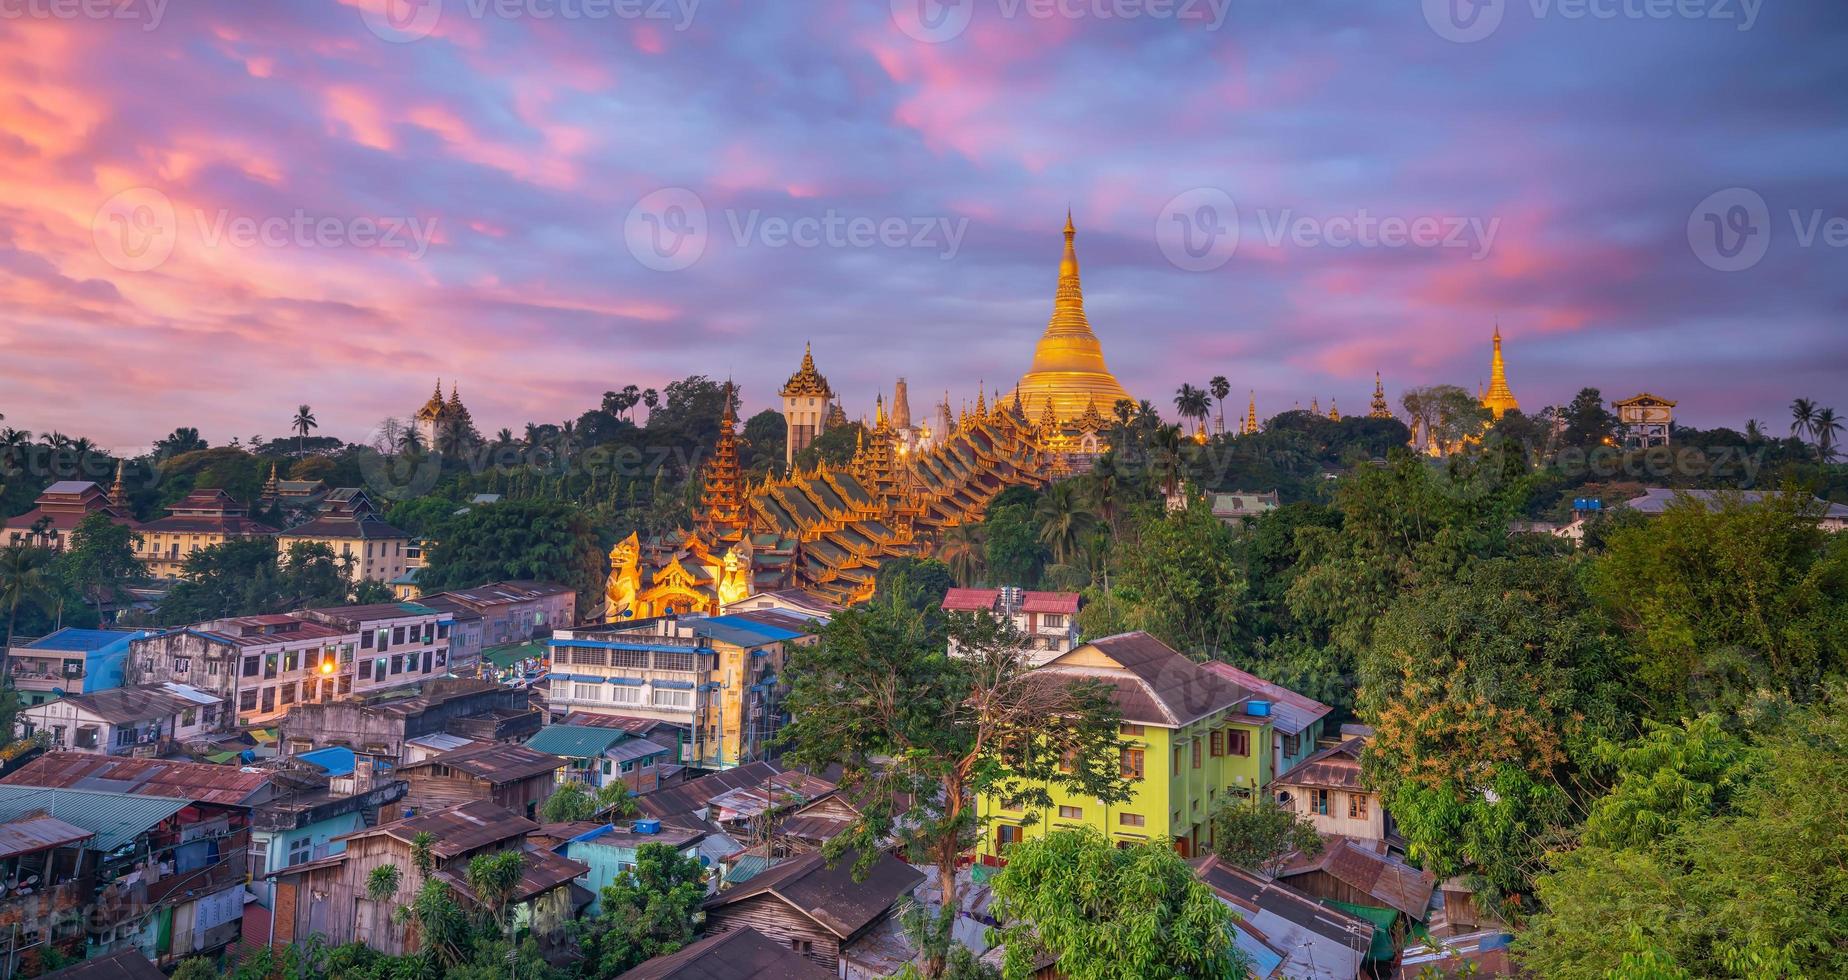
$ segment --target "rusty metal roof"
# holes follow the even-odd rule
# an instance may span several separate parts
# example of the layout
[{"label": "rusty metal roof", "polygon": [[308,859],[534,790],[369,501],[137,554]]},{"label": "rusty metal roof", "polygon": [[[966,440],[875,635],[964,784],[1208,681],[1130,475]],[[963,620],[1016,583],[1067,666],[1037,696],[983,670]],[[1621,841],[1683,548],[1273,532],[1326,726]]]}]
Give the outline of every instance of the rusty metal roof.
[{"label": "rusty metal roof", "polygon": [[[509,900],[514,903],[526,901],[569,883],[589,871],[589,864],[572,860],[543,849],[528,847],[522,852],[522,875]],[[437,872],[434,877],[447,883],[459,893],[473,901],[478,901],[465,875],[446,870]]]},{"label": "rusty metal roof", "polygon": [[560,757],[511,743],[479,743],[443,753],[401,768],[400,773],[436,765],[444,765],[497,785],[535,777],[561,769],[568,763]]},{"label": "rusty metal roof", "polygon": [[26,816],[0,825],[0,859],[68,845],[95,837],[93,832],[48,815]]},{"label": "rusty metal roof", "polygon": [[1385,842],[1366,842],[1338,835],[1328,835],[1325,849],[1316,858],[1306,858],[1298,853],[1278,876],[1283,881],[1313,871],[1321,871],[1371,897],[1383,906],[1398,910],[1415,920],[1424,920],[1436,884],[1433,872],[1413,868],[1385,850]]},{"label": "rusty metal roof", "polygon": [[1,780],[0,784],[86,790],[178,799],[221,805],[249,806],[268,798],[273,791],[269,773],[243,770],[234,767],[167,760],[104,756],[89,752],[48,752]]},{"label": "rusty metal roof", "polygon": [[515,836],[523,837],[539,827],[537,823],[515,814],[489,801],[472,801],[457,806],[425,813],[383,824],[348,835],[341,839],[348,840],[386,834],[409,845],[418,833],[429,833],[437,840],[433,850],[439,858],[448,859]]},{"label": "rusty metal roof", "polygon": [[768,892],[842,939],[848,939],[884,913],[925,880],[925,874],[887,854],[880,854],[862,880],[855,880],[856,851],[843,853],[831,868],[818,850],[777,865],[737,887],[708,897],[702,905],[709,912]]}]

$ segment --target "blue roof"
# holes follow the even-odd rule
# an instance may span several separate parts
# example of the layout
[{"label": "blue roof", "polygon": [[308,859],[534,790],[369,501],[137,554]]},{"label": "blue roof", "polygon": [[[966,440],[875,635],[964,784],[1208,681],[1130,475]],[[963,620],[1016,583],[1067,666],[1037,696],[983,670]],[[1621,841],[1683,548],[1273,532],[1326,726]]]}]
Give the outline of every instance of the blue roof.
[{"label": "blue roof", "polygon": [[682,624],[691,627],[696,635],[709,635],[740,646],[757,646],[802,637],[803,633],[766,624],[742,617],[729,615],[689,620],[684,620]]},{"label": "blue roof", "polygon": [[352,774],[356,767],[355,753],[351,749],[338,746],[325,748],[297,754],[297,758],[323,769],[331,776],[344,776]]},{"label": "blue roof", "polygon": [[1284,958],[1280,953],[1243,927],[1240,923],[1234,921],[1235,941],[1234,945],[1252,961],[1251,975],[1258,977],[1270,977],[1283,962]]},{"label": "blue roof", "polygon": [[145,634],[139,632],[70,628],[65,628],[27,644],[27,648],[36,649],[96,652],[119,643],[124,643]]}]

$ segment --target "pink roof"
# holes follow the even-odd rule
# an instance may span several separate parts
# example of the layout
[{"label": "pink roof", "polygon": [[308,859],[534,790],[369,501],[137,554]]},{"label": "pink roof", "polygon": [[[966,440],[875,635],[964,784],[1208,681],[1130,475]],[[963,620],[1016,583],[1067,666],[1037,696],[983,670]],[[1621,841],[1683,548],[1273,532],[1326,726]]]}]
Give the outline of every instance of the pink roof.
[{"label": "pink roof", "polygon": [[1041,613],[1077,615],[1080,597],[1077,592],[1035,592],[1029,591],[1024,594],[1021,610],[1028,613]]},{"label": "pink roof", "polygon": [[968,611],[993,610],[999,597],[999,590],[993,589],[961,588],[952,588],[947,591],[941,607],[944,611]]}]

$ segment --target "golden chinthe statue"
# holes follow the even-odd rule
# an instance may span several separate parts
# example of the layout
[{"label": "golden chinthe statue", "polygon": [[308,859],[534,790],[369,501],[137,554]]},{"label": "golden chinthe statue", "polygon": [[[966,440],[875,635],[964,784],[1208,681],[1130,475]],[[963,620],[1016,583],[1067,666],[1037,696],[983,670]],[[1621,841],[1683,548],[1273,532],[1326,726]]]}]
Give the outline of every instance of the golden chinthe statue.
[{"label": "golden chinthe statue", "polygon": [[1085,314],[1078,262],[1075,253],[1075,228],[1069,212],[1064,230],[1065,244],[1052,316],[1037,346],[1030,367],[1008,399],[1019,398],[1029,418],[1040,418],[1049,404],[1061,423],[1079,420],[1094,401],[1098,411],[1108,417],[1118,400],[1133,399],[1107,367],[1099,340],[1093,332]]}]

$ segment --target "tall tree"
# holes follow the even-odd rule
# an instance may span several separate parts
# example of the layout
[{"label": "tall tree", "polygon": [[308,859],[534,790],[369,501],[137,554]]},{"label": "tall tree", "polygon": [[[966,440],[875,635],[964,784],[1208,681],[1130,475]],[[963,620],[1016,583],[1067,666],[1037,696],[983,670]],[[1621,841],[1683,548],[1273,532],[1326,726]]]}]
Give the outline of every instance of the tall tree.
[{"label": "tall tree", "polygon": [[427,554],[427,565],[419,574],[419,586],[429,590],[464,588],[504,579],[536,579],[557,581],[575,588],[578,594],[578,609],[587,614],[599,608],[607,567],[600,539],[587,511],[573,504],[559,501],[517,500],[471,510],[445,524],[445,535]]},{"label": "tall tree", "polygon": [[936,865],[942,907],[949,915],[959,908],[956,864],[983,831],[972,801],[985,793],[1020,801],[1029,812],[1052,805],[1052,787],[1115,803],[1129,798],[1129,785],[1121,775],[1117,734],[1120,715],[1101,683],[1032,672],[1023,638],[1009,621],[990,616],[952,615],[949,629],[962,653],[952,658],[929,632],[922,617],[903,606],[876,604],[840,612],[823,630],[818,643],[795,651],[786,672],[795,680],[786,706],[795,719],[781,735],[791,761],[817,768],[841,766],[841,791],[861,809],[853,828],[823,845],[830,861],[855,850],[866,867],[894,841],[914,859]]},{"label": "tall tree", "polygon": [[1324,843],[1313,822],[1262,794],[1242,801],[1228,794],[1212,813],[1212,850],[1218,856],[1240,867],[1271,877],[1279,873],[1290,854],[1299,852],[1311,856],[1321,853]]},{"label": "tall tree", "polygon": [[142,576],[143,569],[135,554],[141,537],[131,527],[114,522],[106,513],[87,514],[72,531],[70,548],[58,558],[62,572],[74,589],[92,602],[100,622],[104,605],[125,584]]},{"label": "tall tree", "polygon": [[1231,391],[1228,379],[1223,376],[1214,376],[1209,383],[1209,389],[1218,406],[1218,418],[1221,425],[1223,425],[1224,414],[1223,409],[1224,401]]},{"label": "tall tree", "polygon": [[1813,400],[1801,397],[1794,400],[1791,405],[1792,422],[1790,431],[1793,436],[1802,439],[1813,433],[1813,427],[1818,407]]},{"label": "tall tree", "polygon": [[1073,980],[1237,980],[1248,975],[1249,961],[1233,943],[1233,914],[1164,840],[1119,849],[1091,828],[1055,831],[1011,846],[1006,867],[991,882],[995,898],[991,911],[1003,924],[999,934],[1006,947],[1004,976],[1011,980],[1032,976],[1036,958],[1043,952],[1056,956],[1058,973]]},{"label": "tall tree", "polygon": [[704,876],[698,858],[683,856],[668,844],[646,843],[637,848],[635,865],[624,868],[613,883],[603,889],[600,913],[593,918],[575,920],[571,928],[583,954],[582,975],[588,977],[614,977],[650,959],[672,953],[693,942],[696,916],[705,893]]},{"label": "tall tree", "polygon": [[1837,454],[1834,448],[1843,429],[1843,423],[1832,407],[1825,407],[1818,410],[1812,423],[1811,428],[1816,437],[1819,457],[1824,464],[1832,463]]},{"label": "tall tree", "polygon": [[318,422],[310,406],[305,403],[299,406],[297,412],[291,420],[291,427],[298,437],[298,456],[304,455],[304,449],[305,439],[311,430],[318,428]]},{"label": "tall tree", "polygon": [[9,678],[7,656],[13,644],[20,606],[47,602],[54,593],[52,577],[53,553],[45,548],[25,543],[13,543],[0,546],[0,604],[5,607],[7,618],[6,643],[0,650],[0,678]]}]

